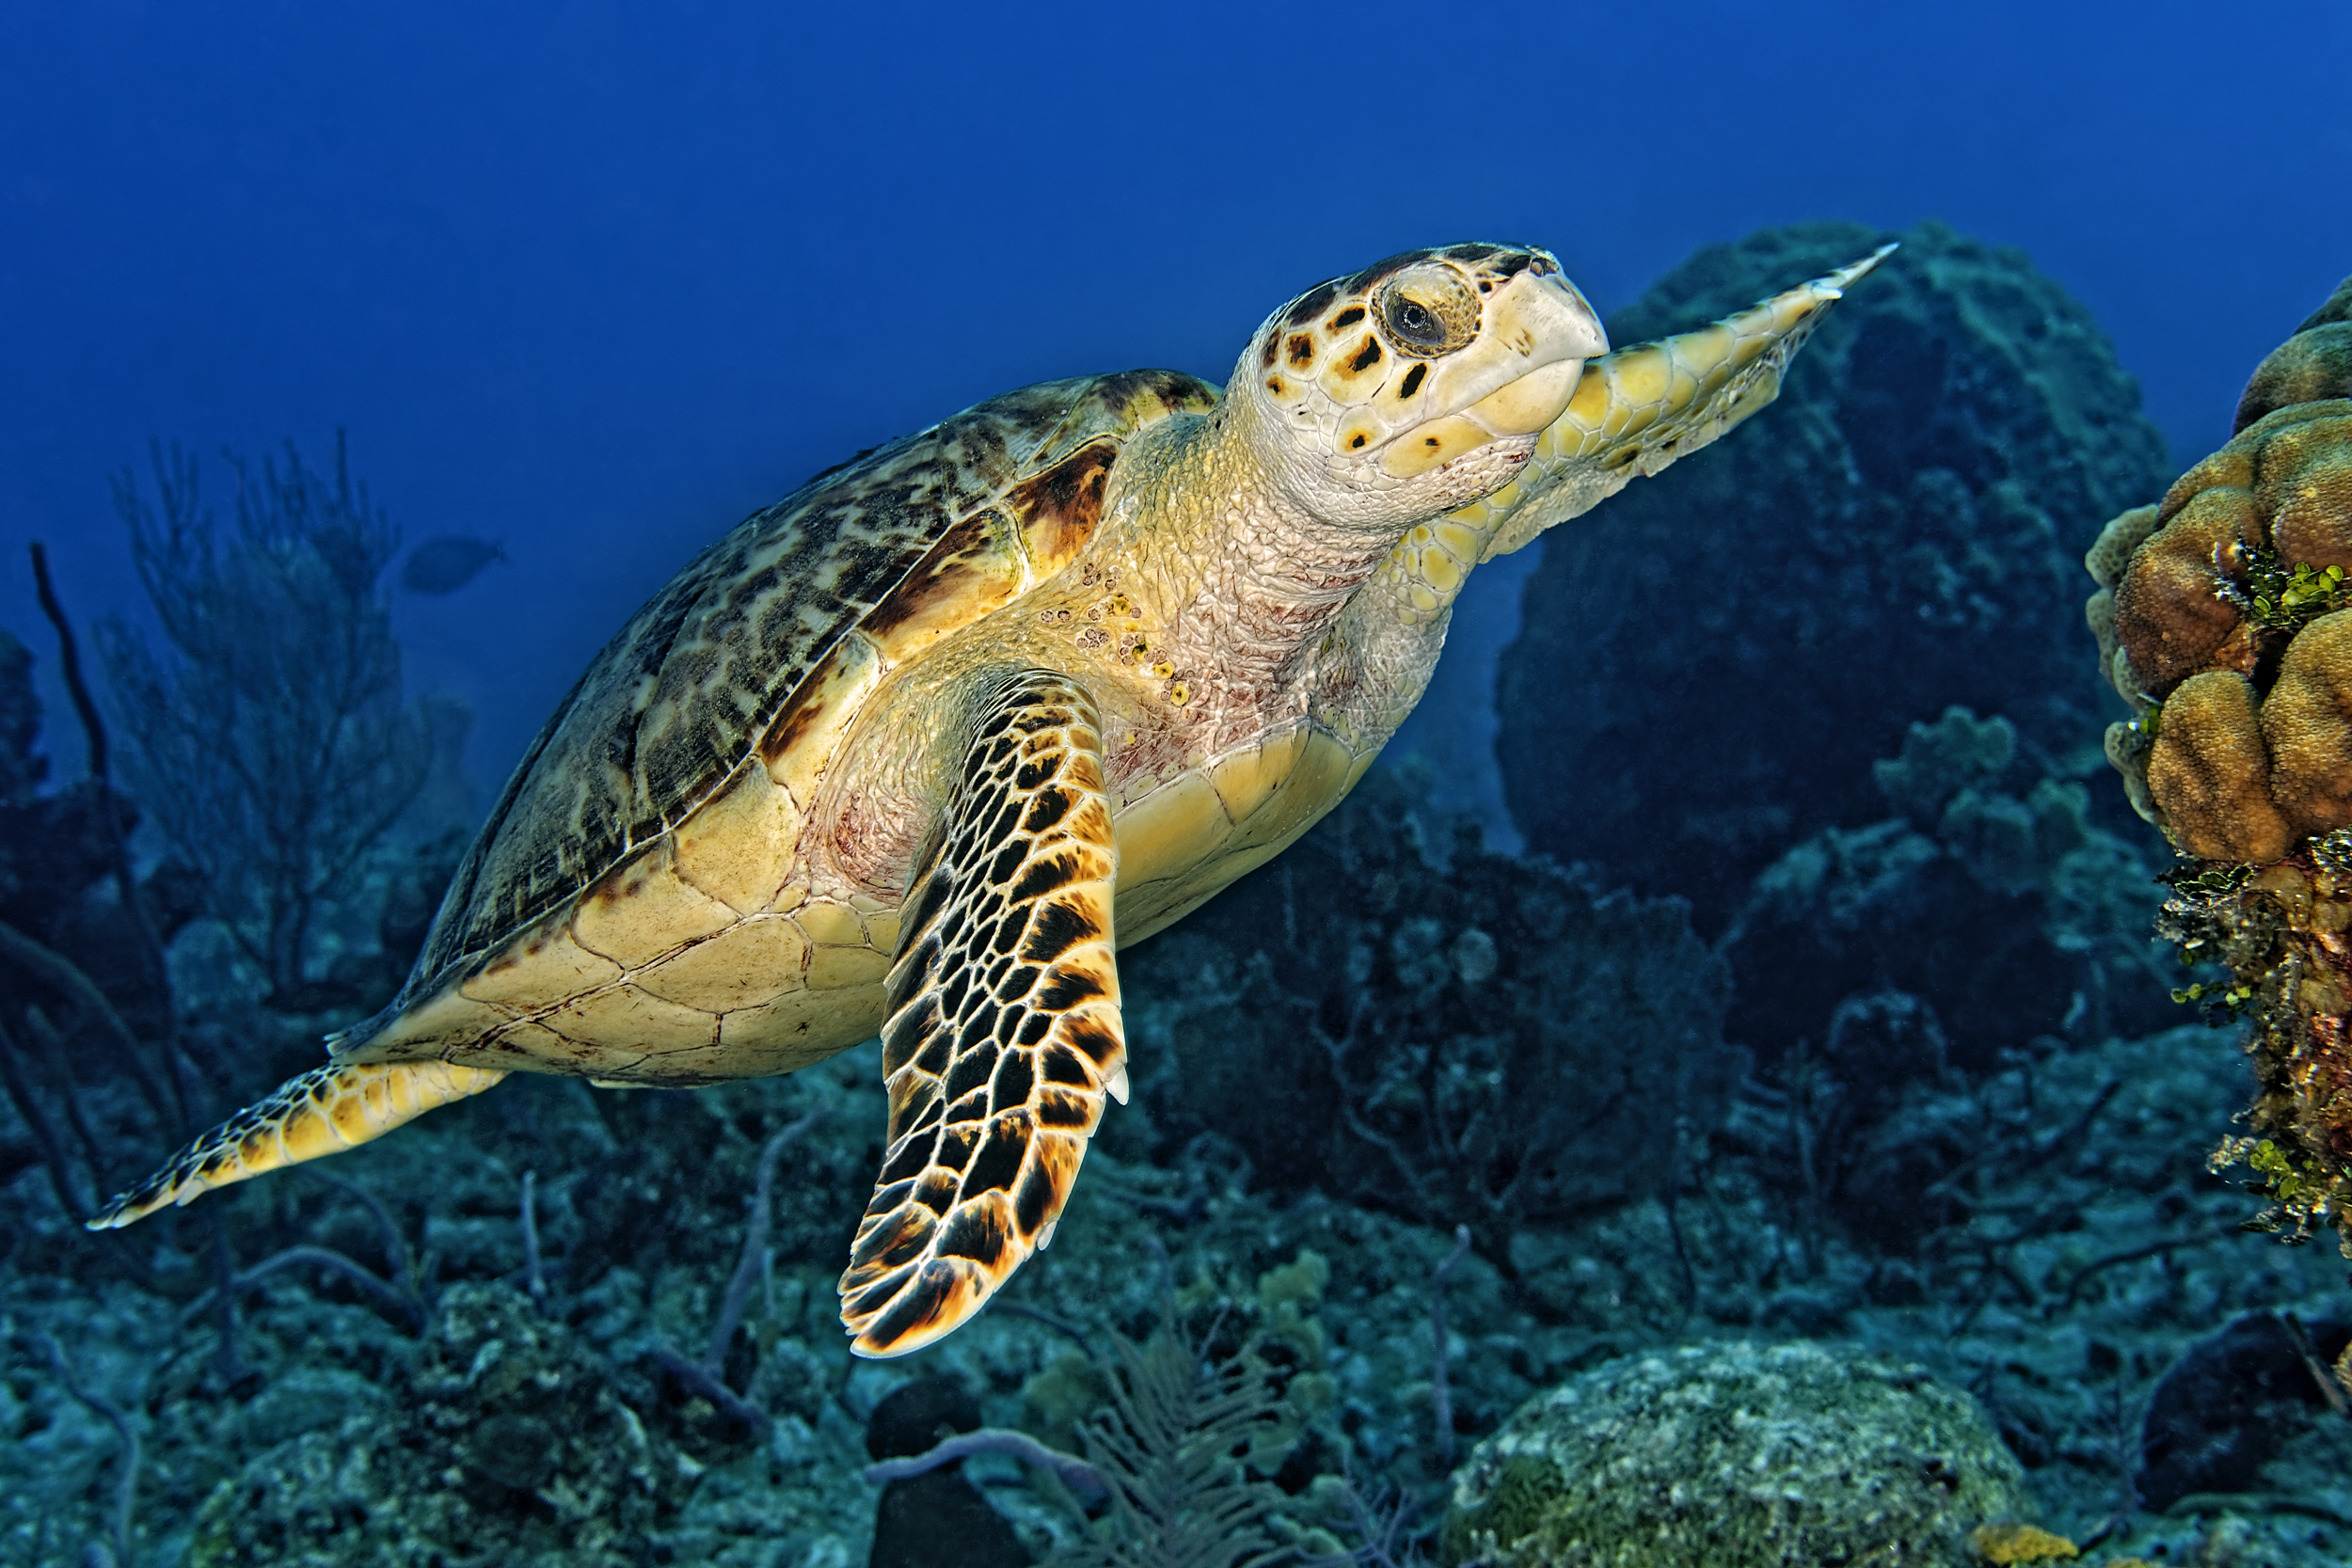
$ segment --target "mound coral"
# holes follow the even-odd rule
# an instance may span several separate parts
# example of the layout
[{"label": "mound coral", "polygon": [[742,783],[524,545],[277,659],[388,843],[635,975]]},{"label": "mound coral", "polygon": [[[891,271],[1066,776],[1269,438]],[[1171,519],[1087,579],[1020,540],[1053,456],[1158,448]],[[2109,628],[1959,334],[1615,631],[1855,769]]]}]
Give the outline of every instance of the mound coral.
[{"label": "mound coral", "polygon": [[2190,961],[2219,961],[2232,972],[2228,985],[2190,987],[2181,994],[2249,1016],[2260,1089],[2250,1115],[2254,1136],[2230,1140],[2217,1161],[2250,1161],[2276,1205],[2269,1218],[2299,1237],[2331,1220],[2352,1247],[2352,279],[2263,363],[2241,400],[2233,439],[2176,480],[2160,503],[2117,515],[2086,560],[2101,589],[2087,608],[2106,675],[2137,717],[2109,729],[2106,747],[2138,808],[2202,865],[2177,872],[2162,927]]},{"label": "mound coral", "polygon": [[2249,380],[2237,411],[2234,428],[2241,431],[2273,410],[2296,404],[2352,397],[2352,279],[2346,279],[2319,309],[2304,321],[2296,333],[2260,364]]},{"label": "mound coral", "polygon": [[1581,1375],[1528,1403],[1479,1447],[1455,1479],[1442,1539],[1443,1561],[1543,1568],[1574,1563],[1597,1568],[1755,1568],[1789,1563],[1929,1563],[1959,1560],[1969,1528],[2010,1518],[2026,1505],[2022,1471],[1976,1402],[1911,1366],[1800,1342],[1771,1347],[1734,1341],[1624,1358]]},{"label": "mound coral", "polygon": [[2344,584],[2352,564],[2352,398],[2337,397],[2269,409],[2174,483],[2159,505],[2126,512],[2108,524],[2086,562],[2102,588],[2087,609],[2109,679],[2140,718],[2110,736],[2109,752],[2136,782],[2135,800],[2189,852],[2203,860],[2265,863],[2283,858],[2293,842],[2352,823],[2352,594]]}]

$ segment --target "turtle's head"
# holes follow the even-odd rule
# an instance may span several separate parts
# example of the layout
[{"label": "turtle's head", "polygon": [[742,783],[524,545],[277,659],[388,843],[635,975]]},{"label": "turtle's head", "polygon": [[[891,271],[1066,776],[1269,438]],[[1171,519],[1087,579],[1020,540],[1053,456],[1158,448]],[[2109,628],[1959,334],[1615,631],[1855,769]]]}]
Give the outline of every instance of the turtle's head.
[{"label": "turtle's head", "polygon": [[1271,317],[1253,339],[1227,392],[1227,406],[1240,413],[1262,465],[1300,504],[1334,522],[1371,529],[1398,528],[1467,504],[1508,483],[1534,449],[1537,435],[1563,413],[1587,359],[1607,352],[1607,340],[1595,312],[1546,250],[1473,244],[1404,254],[1310,291]]}]

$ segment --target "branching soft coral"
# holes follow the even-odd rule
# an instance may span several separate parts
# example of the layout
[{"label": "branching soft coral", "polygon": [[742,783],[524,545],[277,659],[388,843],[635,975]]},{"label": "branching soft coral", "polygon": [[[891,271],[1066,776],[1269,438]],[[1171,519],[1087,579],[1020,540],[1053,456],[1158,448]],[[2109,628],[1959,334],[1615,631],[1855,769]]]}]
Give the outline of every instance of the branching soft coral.
[{"label": "branching soft coral", "polygon": [[219,919],[269,981],[273,1004],[299,1012],[348,999],[325,993],[311,972],[314,920],[417,796],[446,731],[423,703],[405,703],[385,576],[399,535],[351,476],[340,438],[331,475],[313,471],[289,444],[283,466],[229,460],[236,477],[236,528],[225,537],[200,501],[196,461],[176,450],[153,453],[155,501],[126,473],[115,486],[135,565],[168,646],[160,654],[126,625],[108,626],[103,648],[128,741],[125,773],[176,856],[199,870]]}]

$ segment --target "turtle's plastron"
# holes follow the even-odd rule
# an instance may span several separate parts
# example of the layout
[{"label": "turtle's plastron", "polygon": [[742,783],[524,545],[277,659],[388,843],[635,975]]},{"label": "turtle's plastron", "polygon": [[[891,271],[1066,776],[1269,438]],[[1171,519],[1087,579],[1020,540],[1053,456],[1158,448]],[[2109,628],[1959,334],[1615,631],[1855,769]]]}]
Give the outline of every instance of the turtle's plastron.
[{"label": "turtle's plastron", "polygon": [[166,1205],[185,1205],[202,1193],[286,1166],[358,1147],[442,1105],[485,1091],[505,1078],[505,1071],[430,1062],[377,1065],[327,1065],[301,1074],[196,1141],[146,1181],[116,1197],[86,1224],[92,1230],[122,1227]]}]

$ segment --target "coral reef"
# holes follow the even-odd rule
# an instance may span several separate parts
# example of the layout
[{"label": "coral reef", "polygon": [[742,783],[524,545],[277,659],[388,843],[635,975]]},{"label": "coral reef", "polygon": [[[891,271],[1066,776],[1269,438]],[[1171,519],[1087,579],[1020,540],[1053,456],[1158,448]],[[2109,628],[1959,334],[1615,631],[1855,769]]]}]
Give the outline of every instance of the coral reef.
[{"label": "coral reef", "polygon": [[612,1391],[602,1370],[567,1328],[536,1313],[526,1297],[508,1288],[467,1283],[443,1294],[431,1335],[384,1388],[326,1399],[293,1423],[300,1429],[224,1479],[195,1514],[189,1554],[191,1566],[349,1562],[427,1565],[459,1560],[599,1568],[640,1560],[632,1544],[676,1506],[694,1471]]},{"label": "coral reef", "polygon": [[[1733,1392],[1775,1380],[1867,1416],[1966,1412],[1967,1452],[2014,1456],[2006,1513],[1971,1516],[1946,1494],[1938,1547],[1998,1560],[2339,1568],[2352,1554],[2352,1419],[2328,1399],[2352,1370],[2341,1261],[2243,1236],[2244,1192],[2204,1165],[2212,1134],[2248,1096],[2249,1061],[2177,1018],[2146,934],[2159,889],[2117,794],[2082,788],[2099,766],[2088,705],[2041,681],[2078,626],[2065,581],[2042,571],[2090,493],[2109,509],[2157,492],[2116,477],[2143,437],[2092,329],[2010,259],[1930,232],[1902,306],[1775,413],[1836,468],[1810,500],[1792,468],[1741,541],[1743,573],[1680,569],[1667,603],[1749,620],[1631,626],[1605,594],[1630,681],[1738,671],[1751,624],[1797,684],[1693,696],[1628,750],[1653,821],[1746,791],[1782,814],[1696,824],[1703,908],[1613,890],[1629,871],[1498,853],[1431,810],[1424,777],[1375,772],[1347,807],[1184,925],[1123,957],[1134,1100],[1107,1116],[1052,1246],[955,1337],[901,1362],[849,1357],[833,1291],[886,1120],[870,1048],[785,1078],[665,1094],[524,1078],[348,1156],[97,1239],[74,1224],[103,1173],[147,1162],[184,1090],[198,1114],[314,1054],[330,1014],[286,1015],[215,920],[201,870],[117,852],[142,807],[110,781],[51,784],[21,651],[0,641],[0,1563],[605,1561],[757,1568],[982,1560],[1410,1565],[1438,1551],[1457,1470],[1533,1400],[1709,1367]],[[2326,835],[2276,868],[2185,867],[2172,917],[2280,960],[2327,939],[2345,887]],[[306,983],[364,990],[412,948],[446,858],[413,856],[408,829],[371,849],[318,921]],[[1903,1465],[1809,1480],[1808,1446],[1780,1479],[1826,1503],[1876,1483],[1915,1521],[1938,1501]],[[1774,724],[1847,749],[1719,788],[1701,776]],[[2255,562],[2277,617],[2307,635],[2334,582]],[[1981,613],[1974,636],[1875,602],[1923,581]],[[2225,1012],[2285,991],[2205,971],[2195,998]],[[2296,1197],[2311,1165],[2268,1133],[2255,1174]],[[1816,654],[1788,632],[1801,610],[1875,639]],[[1724,249],[1683,277],[1766,263]],[[1912,578],[1882,565],[1919,528]],[[1933,683],[1974,658],[1982,688]],[[1913,487],[1906,464],[1961,464]]]},{"label": "coral reef", "polygon": [[2175,480],[2159,503],[2116,515],[2085,562],[2100,588],[2086,607],[2106,674],[2136,716],[2108,729],[2106,749],[2135,805],[2197,863],[2175,873],[2161,928],[2188,961],[2222,963],[2229,982],[2188,986],[2181,994],[2246,1017],[2259,1087],[2249,1116],[2253,1134],[2225,1141],[2217,1164],[2248,1163],[2274,1204],[2262,1222],[2296,1239],[2332,1224],[2352,1256],[2352,385],[2345,384],[2352,279],[2263,364],[2242,400],[2233,440]]},{"label": "coral reef", "polygon": [[1510,1568],[1765,1568],[1793,1562],[1961,1563],[1970,1529],[2027,1509],[2022,1471],[1973,1400],[1934,1381],[1924,1369],[1802,1343],[1765,1347],[1735,1342],[1631,1357],[1584,1374],[1531,1402],[1479,1446],[1455,1480],[1444,1531],[1444,1561]]},{"label": "coral reef", "polygon": [[[2292,1309],[2317,1324],[2342,1275],[2310,1254],[2267,1247],[2249,1261],[2232,1221],[2239,1195],[2202,1172],[2196,1141],[2240,1092],[2236,1062],[2199,1050],[2199,1033],[2038,1045],[1973,1078],[1909,1074],[1852,1135],[1899,1157],[1874,1199],[1886,1223],[1806,1227],[1792,1101],[1740,1080],[1723,1127],[1684,1140],[1680,1204],[1670,1212],[1672,1130],[1661,1122],[1642,1144],[1580,1146],[1588,1162],[1652,1167],[1571,1208],[1512,1227],[1500,1263],[1431,1225],[1355,1196],[1250,1180],[1232,1141],[1161,1133],[1202,1116],[1186,1097],[1191,1075],[1233,1076],[1297,1045],[1267,1031],[1188,1043],[1182,1066],[1160,1054],[1201,970],[1178,964],[1129,991],[1137,1021],[1135,1101],[1107,1122],[1050,1254],[963,1333],[908,1363],[850,1363],[833,1311],[848,1222],[836,1196],[868,1183],[885,1103],[867,1052],[785,1079],[685,1093],[617,1094],[532,1079],[337,1161],[341,1188],[312,1176],[229,1195],[218,1209],[240,1259],[326,1246],[414,1286],[430,1327],[331,1267],[281,1266],[240,1292],[238,1381],[217,1377],[221,1325],[205,1302],[206,1213],[195,1209],[158,1221],[155,1288],[127,1280],[72,1235],[34,1165],[2,1192],[17,1249],[0,1259],[0,1320],[59,1339],[85,1388],[124,1412],[144,1447],[134,1540],[143,1560],[175,1560],[226,1483],[253,1540],[317,1541],[305,1496],[366,1505],[396,1550],[453,1495],[516,1550],[551,1550],[561,1523],[527,1495],[425,1479],[390,1462],[330,1471],[307,1494],[286,1480],[362,1411],[462,1469],[457,1430],[405,1425],[408,1402],[456,1418],[477,1395],[439,1380],[422,1393],[408,1365],[458,1371],[450,1299],[562,1375],[549,1399],[584,1400],[598,1386],[629,1409],[679,1481],[629,1505],[635,1560],[759,1568],[777,1560],[848,1568],[869,1560],[885,1493],[862,1476],[882,1402],[912,1383],[942,1377],[969,1391],[984,1422],[1074,1453],[1112,1401],[1119,1334],[1145,1342],[1171,1317],[1210,1363],[1247,1354],[1276,1399],[1251,1437],[1248,1477],[1279,1497],[1254,1533],[1307,1562],[1384,1539],[1395,1562],[1434,1530],[1452,1467],[1436,1433],[1440,1402],[1464,1453],[1527,1401],[1575,1377],[1692,1339],[1807,1333],[1875,1349],[1973,1393],[2027,1469],[2032,1520],[2084,1542],[2130,1503],[2141,1403],[2183,1348],[2237,1312]],[[118,1433],[59,1387],[36,1351],[0,1371],[0,1561],[56,1561],[107,1532],[123,1455]],[[2309,1568],[2343,1560],[2352,1534],[2311,1514],[2265,1512],[2275,1497],[2329,1507],[2328,1468],[2352,1456],[2330,1412],[2280,1407],[2265,1464],[2222,1510],[2138,1517],[2087,1560],[2131,1549],[2188,1562],[2220,1531],[2263,1561]],[[1036,1560],[1132,1543],[1020,1461],[984,1454],[960,1468]],[[727,1387],[770,1420],[757,1439],[658,1369],[655,1346],[703,1346],[749,1278],[722,1369]],[[767,1148],[820,1107],[825,1115],[777,1157],[772,1224],[760,1245],[745,1219]],[[1275,941],[1262,965],[1288,993],[1311,994],[1311,960]],[[1326,823],[1310,847],[1328,868],[1373,817]],[[1279,939],[1279,884],[1271,866],[1244,896]],[[1850,1041],[1900,1039],[1901,1013],[1850,1025]],[[1479,854],[1453,863],[1480,878],[1517,864]],[[1500,961],[1491,987],[1549,983]],[[523,1225],[525,1174],[535,1174],[535,1233]],[[591,1464],[580,1485],[619,1484]]]},{"label": "coral reef", "polygon": [[1701,931],[1718,931],[1742,903],[1748,881],[1788,845],[1871,808],[1869,761],[1893,752],[1909,719],[1957,705],[2009,718],[2027,756],[2067,759],[2103,710],[2078,648],[2072,564],[2104,518],[2159,489],[2169,472],[2161,435],[2140,416],[2137,391],[2088,311],[2015,251],[1977,243],[1932,222],[1896,236],[1843,224],[1794,225],[1701,250],[1608,324],[1613,340],[1630,341],[1892,237],[1904,246],[1825,324],[1770,412],[1707,453],[1620,496],[1591,526],[1556,531],[1525,591],[1523,630],[1499,666],[1500,753],[1513,816],[1533,849],[1603,864],[1611,880],[1691,898]]}]

